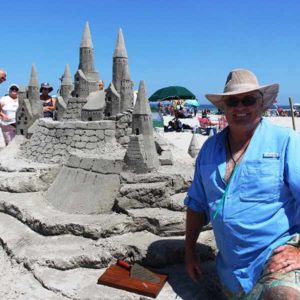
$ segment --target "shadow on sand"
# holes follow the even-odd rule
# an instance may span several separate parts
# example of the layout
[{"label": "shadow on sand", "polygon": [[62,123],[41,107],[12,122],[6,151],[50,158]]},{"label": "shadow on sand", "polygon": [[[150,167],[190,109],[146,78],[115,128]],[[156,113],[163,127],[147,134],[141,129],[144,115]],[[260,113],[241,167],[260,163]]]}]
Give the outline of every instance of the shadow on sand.
[{"label": "shadow on sand", "polygon": [[215,251],[209,246],[198,243],[197,246],[197,253],[202,266],[203,274],[198,283],[194,283],[185,271],[184,260],[184,240],[169,239],[153,242],[149,247],[147,255],[143,263],[163,273],[167,273],[169,275],[168,282],[177,295],[175,299],[192,300],[226,300],[227,298],[223,295],[220,282],[216,273],[215,264]]}]

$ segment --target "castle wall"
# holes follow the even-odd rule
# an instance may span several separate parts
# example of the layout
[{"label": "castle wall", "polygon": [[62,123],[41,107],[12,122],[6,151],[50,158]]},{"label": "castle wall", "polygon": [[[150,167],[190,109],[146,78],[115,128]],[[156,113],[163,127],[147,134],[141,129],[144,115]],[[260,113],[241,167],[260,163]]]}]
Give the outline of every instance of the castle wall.
[{"label": "castle wall", "polygon": [[123,157],[116,158],[114,157],[81,157],[77,155],[71,155],[69,159],[60,171],[55,180],[47,192],[46,197],[48,201],[53,206],[60,210],[72,213],[95,214],[111,212],[115,199],[118,194],[120,186],[120,179],[119,175],[122,171],[123,167]]},{"label": "castle wall", "polygon": [[112,143],[118,143],[126,147],[129,141],[129,136],[132,132],[131,127],[131,113],[120,114],[116,120],[109,120],[93,121],[87,122],[76,120],[60,122],[47,118],[39,119],[36,131],[35,132],[24,149],[24,155],[28,158],[35,161],[47,163],[47,162],[62,163],[66,161],[69,157],[71,152],[75,150],[80,150],[87,151],[101,149]]},{"label": "castle wall", "polygon": [[64,113],[63,118],[65,120],[80,120],[81,118],[81,112],[82,108],[87,102],[86,98],[74,98],[74,97],[68,99],[67,107]]},{"label": "castle wall", "polygon": [[102,120],[103,118],[103,111],[96,110],[94,111],[86,110],[82,110],[81,115],[81,120],[84,121],[95,121]]}]

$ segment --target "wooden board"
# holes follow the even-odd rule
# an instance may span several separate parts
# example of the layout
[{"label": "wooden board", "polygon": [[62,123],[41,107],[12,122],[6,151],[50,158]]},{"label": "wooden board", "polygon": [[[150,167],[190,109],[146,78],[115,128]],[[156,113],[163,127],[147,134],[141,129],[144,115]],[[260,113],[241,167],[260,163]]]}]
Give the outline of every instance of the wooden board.
[{"label": "wooden board", "polygon": [[128,291],[155,298],[157,296],[164,285],[169,275],[163,274],[158,273],[151,271],[160,278],[160,283],[156,284],[144,281],[137,279],[130,278],[130,271],[124,268],[117,265],[112,265],[102,274],[98,280],[98,284],[101,284],[116,288],[121,289]]}]

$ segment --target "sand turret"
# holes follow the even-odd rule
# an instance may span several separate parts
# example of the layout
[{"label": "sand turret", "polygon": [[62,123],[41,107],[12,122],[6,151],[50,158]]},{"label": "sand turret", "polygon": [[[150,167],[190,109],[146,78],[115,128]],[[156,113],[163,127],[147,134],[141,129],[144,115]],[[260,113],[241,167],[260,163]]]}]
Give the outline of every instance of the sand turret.
[{"label": "sand turret", "polygon": [[95,69],[94,64],[94,51],[91,36],[90,29],[87,21],[85,27],[83,34],[82,39],[80,46],[80,60],[78,69],[75,75],[75,87],[74,96],[78,98],[79,97],[87,97],[90,93],[98,90],[98,84],[100,79],[98,73]]},{"label": "sand turret", "polygon": [[63,98],[67,98],[70,97],[71,93],[73,89],[73,82],[71,74],[69,65],[67,63],[65,69],[63,76],[61,78],[61,83],[60,94]]},{"label": "sand turret", "polygon": [[120,106],[121,112],[128,110],[127,109],[134,107],[133,106],[133,85],[131,79],[130,80],[129,68],[128,64],[125,64],[123,70],[123,72],[121,82],[121,101],[120,99],[121,108]]},{"label": "sand turret", "polygon": [[123,35],[122,30],[123,29],[119,29],[119,30],[117,38],[116,45],[113,57],[113,82],[114,86],[119,94],[120,94],[121,90],[121,82],[124,72],[125,65],[129,64],[128,63],[128,58]]},{"label": "sand turret", "polygon": [[159,168],[159,162],[155,144],[153,135],[152,122],[152,116],[148,100],[144,81],[142,80],[139,86],[139,90],[137,100],[134,108],[133,115],[133,119],[132,126],[133,134],[130,138],[130,143],[129,141],[128,148],[124,160],[127,166],[132,172],[139,173],[143,173],[150,172]]},{"label": "sand turret", "polygon": [[33,64],[31,69],[30,80],[28,86],[28,98],[30,103],[32,114],[33,116],[37,118],[41,116],[42,114],[42,105],[39,97],[39,85],[38,81],[36,68],[34,64]]},{"label": "sand turret", "polygon": [[194,132],[192,136],[192,137],[188,150],[188,154],[190,154],[190,156],[194,158],[195,157],[198,155],[200,148],[200,146],[196,138],[196,136]]},{"label": "sand turret", "polygon": [[80,69],[86,74],[90,72],[94,72],[94,53],[90,30],[88,22],[86,22],[80,46],[80,61],[78,69],[79,68]]}]

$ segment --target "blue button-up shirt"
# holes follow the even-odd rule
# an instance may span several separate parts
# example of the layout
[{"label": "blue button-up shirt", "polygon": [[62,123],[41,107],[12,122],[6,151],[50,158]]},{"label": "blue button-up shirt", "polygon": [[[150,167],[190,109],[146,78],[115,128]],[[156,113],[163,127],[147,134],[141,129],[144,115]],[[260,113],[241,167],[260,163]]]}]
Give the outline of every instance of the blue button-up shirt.
[{"label": "blue button-up shirt", "polygon": [[[262,119],[255,132],[241,162],[231,180],[223,204],[219,204],[227,184],[224,180],[226,168],[226,140],[227,129],[208,139],[203,146],[197,158],[194,178],[184,203],[195,212],[205,212],[207,222],[211,221],[219,251],[217,258],[217,267],[219,275],[224,284],[233,292],[237,292],[242,287],[246,293],[250,291],[258,279],[268,258],[276,247],[285,243],[295,234],[300,232],[300,135],[290,129],[277,126],[264,119]],[[213,218],[219,205],[218,212],[215,218]]]}]

